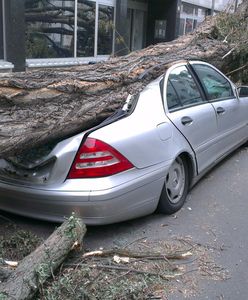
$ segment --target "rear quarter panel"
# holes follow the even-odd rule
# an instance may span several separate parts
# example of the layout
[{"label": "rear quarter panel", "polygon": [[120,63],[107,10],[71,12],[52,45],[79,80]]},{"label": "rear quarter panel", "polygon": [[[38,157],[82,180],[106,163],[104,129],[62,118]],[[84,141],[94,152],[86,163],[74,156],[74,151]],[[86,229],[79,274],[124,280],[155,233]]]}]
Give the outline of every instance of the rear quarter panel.
[{"label": "rear quarter panel", "polygon": [[141,93],[135,109],[131,115],[116,122],[108,125],[95,131],[90,134],[91,137],[101,140],[111,145],[115,148],[131,161],[136,168],[143,168],[163,162],[170,161],[182,152],[187,151],[193,155],[191,148],[185,139],[174,126],[166,116],[164,110],[159,85],[160,78],[147,86]]}]

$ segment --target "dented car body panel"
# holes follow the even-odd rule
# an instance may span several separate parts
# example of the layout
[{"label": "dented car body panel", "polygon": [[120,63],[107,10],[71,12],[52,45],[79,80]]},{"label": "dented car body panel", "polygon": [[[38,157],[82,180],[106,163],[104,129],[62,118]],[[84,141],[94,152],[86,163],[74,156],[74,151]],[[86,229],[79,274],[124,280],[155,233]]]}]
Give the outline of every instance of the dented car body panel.
[{"label": "dented car body panel", "polygon": [[[214,101],[204,96],[205,91],[200,86],[200,81],[197,74],[194,70],[194,64],[199,66],[199,72],[205,76],[204,66],[214,67],[201,62],[180,62],[171,66],[165,74],[148,85],[140,94],[129,113],[126,105],[123,109],[124,113],[120,116],[91,129],[57,143],[51,151],[30,162],[22,163],[11,160],[0,160],[0,209],[30,217],[52,221],[61,221],[73,212],[81,216],[86,224],[105,224],[122,221],[146,215],[155,211],[159,203],[162,190],[172,166],[177,157],[187,157],[187,161],[189,181],[191,186],[210,168],[234,149],[248,140],[248,98],[238,99],[235,86],[229,81],[231,91],[228,97]],[[69,179],[68,175],[79,149],[87,138],[100,140],[114,148],[130,162],[133,167],[125,171],[110,176],[91,178],[83,178]],[[175,105],[169,91],[169,83],[178,83],[178,89],[183,89],[176,77],[186,71],[191,73],[200,91],[198,98],[190,103]],[[240,121],[228,121],[228,118],[236,118]],[[224,109],[224,114],[219,113],[220,107]],[[189,76],[185,84],[189,83]],[[223,87],[219,86],[217,92]]]}]

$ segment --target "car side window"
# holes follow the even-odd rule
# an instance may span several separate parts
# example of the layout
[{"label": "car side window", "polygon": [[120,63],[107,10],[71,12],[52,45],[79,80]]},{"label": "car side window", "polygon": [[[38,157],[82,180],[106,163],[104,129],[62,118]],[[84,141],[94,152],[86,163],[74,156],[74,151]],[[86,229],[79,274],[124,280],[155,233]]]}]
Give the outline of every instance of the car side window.
[{"label": "car side window", "polygon": [[187,66],[179,66],[171,71],[168,78],[167,85],[167,101],[168,109],[170,110],[182,107],[194,105],[204,102],[204,101],[194,80],[190,73],[186,67]]},{"label": "car side window", "polygon": [[214,69],[209,66],[200,64],[194,64],[192,65],[200,80],[207,95],[208,100],[213,100],[227,98],[233,97],[234,95],[231,85],[227,79]]},{"label": "car side window", "polygon": [[170,81],[171,80],[168,80],[167,87],[167,101],[168,109],[175,109],[181,107],[181,103],[180,102],[177,94],[173,86]]}]

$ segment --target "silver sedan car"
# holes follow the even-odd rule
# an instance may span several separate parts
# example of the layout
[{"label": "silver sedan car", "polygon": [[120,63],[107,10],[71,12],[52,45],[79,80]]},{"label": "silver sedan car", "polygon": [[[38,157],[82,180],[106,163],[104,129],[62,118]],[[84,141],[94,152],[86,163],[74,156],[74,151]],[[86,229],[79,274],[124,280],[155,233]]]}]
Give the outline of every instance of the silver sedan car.
[{"label": "silver sedan car", "polygon": [[117,222],[150,214],[157,209],[162,213],[173,214],[183,206],[189,189],[203,174],[224,157],[236,148],[248,141],[248,94],[245,87],[239,91],[233,83],[218,70],[209,64],[199,61],[179,61],[169,66],[165,74],[151,83],[138,95],[130,96],[122,109],[98,126],[60,142],[48,153],[31,163],[25,165],[16,163],[10,160],[0,160],[0,209],[29,217],[53,221],[63,221],[64,217],[74,212],[82,217],[86,224],[104,224]]}]

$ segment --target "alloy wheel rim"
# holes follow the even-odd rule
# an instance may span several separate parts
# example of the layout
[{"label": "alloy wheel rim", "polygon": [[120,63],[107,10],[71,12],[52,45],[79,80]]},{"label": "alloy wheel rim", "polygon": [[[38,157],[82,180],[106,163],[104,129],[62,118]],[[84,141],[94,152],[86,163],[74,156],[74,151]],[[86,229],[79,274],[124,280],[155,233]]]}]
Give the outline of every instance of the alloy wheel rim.
[{"label": "alloy wheel rim", "polygon": [[180,201],[184,191],[185,183],[185,172],[184,165],[182,159],[178,157],[173,163],[170,168],[165,181],[166,192],[170,202],[174,204],[178,203]]}]

